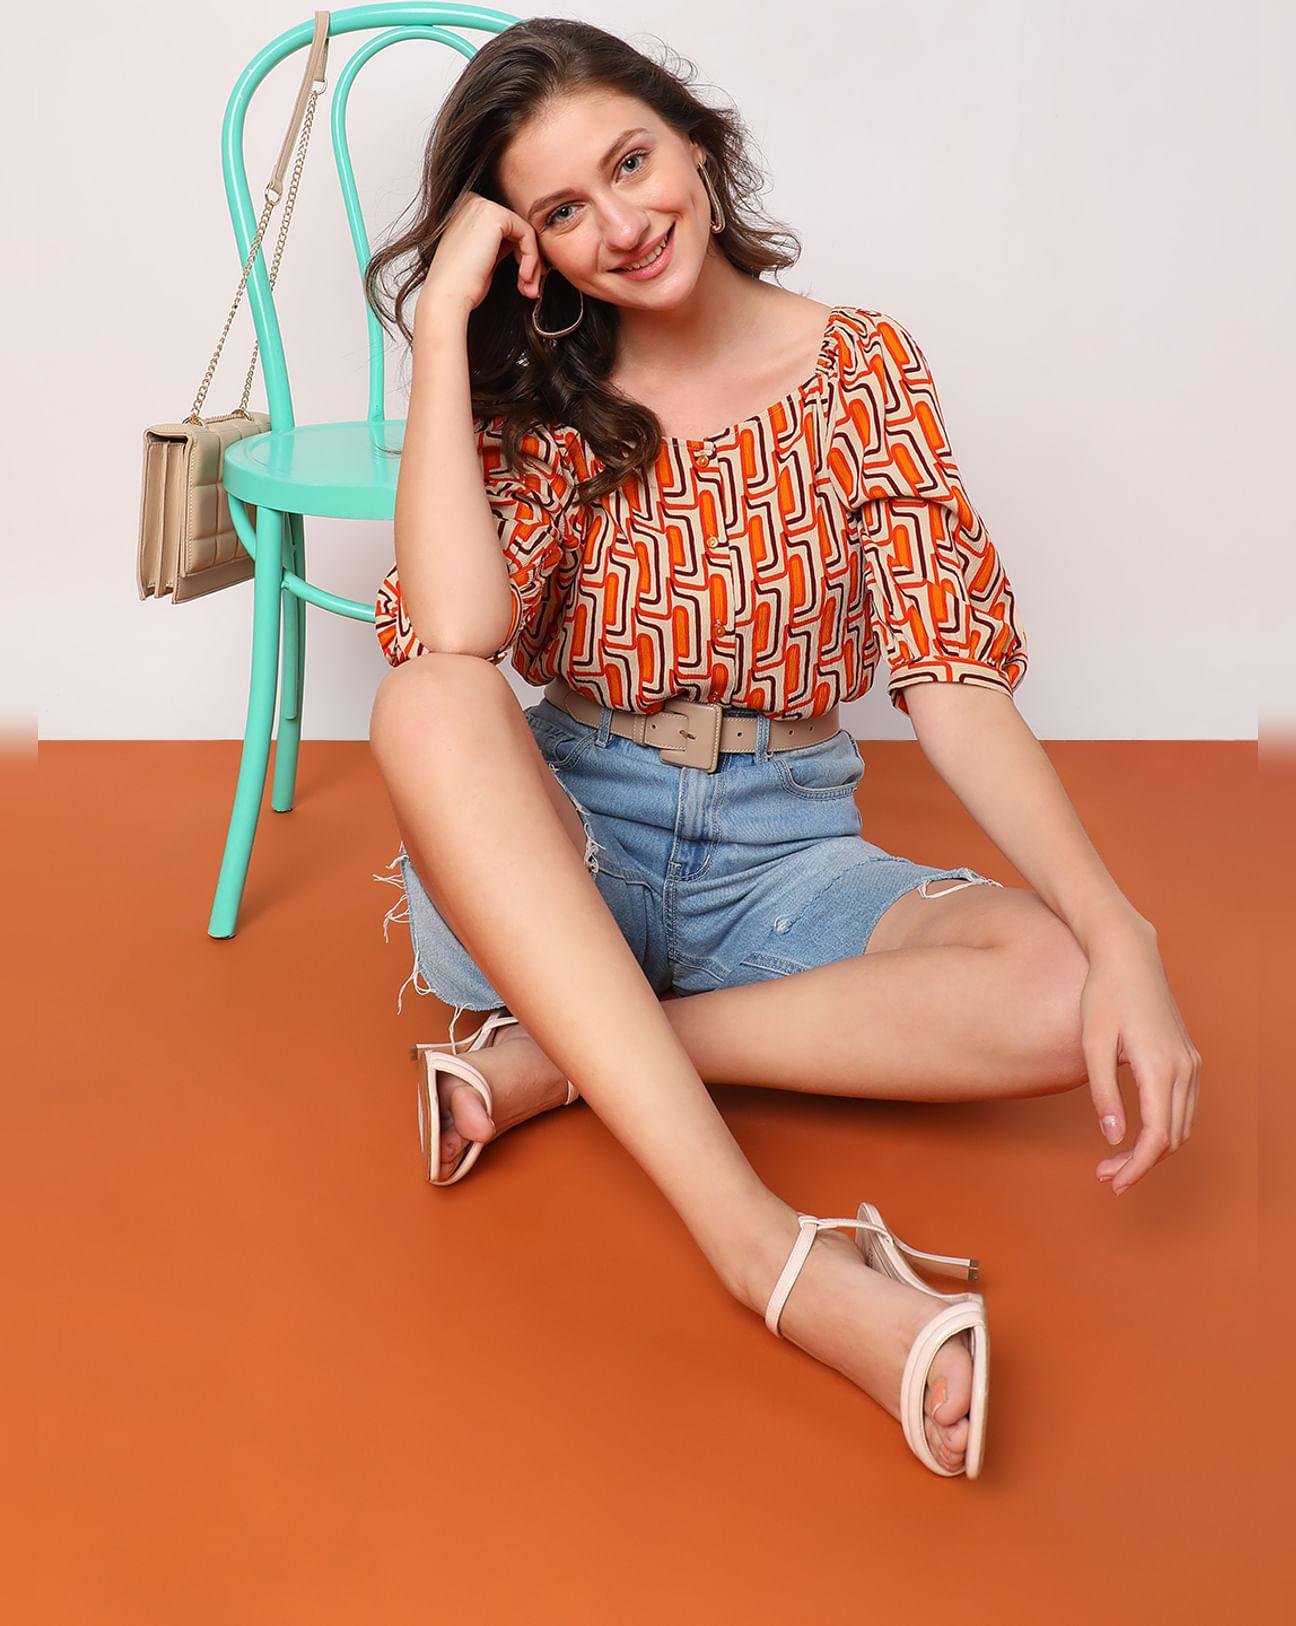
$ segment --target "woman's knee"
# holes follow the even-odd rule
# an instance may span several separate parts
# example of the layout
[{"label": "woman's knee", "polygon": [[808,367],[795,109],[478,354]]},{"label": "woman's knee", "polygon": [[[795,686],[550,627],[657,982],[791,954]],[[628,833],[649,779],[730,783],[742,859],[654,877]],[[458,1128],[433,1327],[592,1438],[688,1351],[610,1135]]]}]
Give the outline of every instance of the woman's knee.
[{"label": "woman's knee", "polygon": [[1024,1008],[1029,1014],[1031,1036],[1042,1078],[1062,1090],[1084,1083],[1087,1073],[1081,1038],[1080,1000],[1088,971],[1088,959],[1070,929],[1049,910],[1025,940],[1015,945]]},{"label": "woman's knee", "polygon": [[507,680],[499,668],[480,656],[444,652],[427,652],[390,669],[379,682],[371,709],[369,739],[376,752],[392,741],[403,746],[412,732],[425,744],[430,728],[445,738],[461,725],[471,728],[473,715],[483,706],[517,702]]}]

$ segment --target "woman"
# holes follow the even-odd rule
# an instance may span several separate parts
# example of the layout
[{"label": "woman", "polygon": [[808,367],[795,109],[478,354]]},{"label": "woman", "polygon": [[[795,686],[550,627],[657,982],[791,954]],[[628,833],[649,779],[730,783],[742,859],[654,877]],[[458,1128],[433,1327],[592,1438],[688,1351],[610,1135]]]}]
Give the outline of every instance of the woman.
[{"label": "woman", "polygon": [[[421,219],[370,263],[370,305],[384,266],[411,250],[417,262],[394,307],[415,362],[396,511],[397,563],[377,596],[377,633],[391,665],[372,708],[371,739],[403,840],[398,862],[419,972],[454,1010],[492,1010],[465,1056],[426,1045],[420,1119],[433,1181],[460,1179],[486,1139],[580,1092],[671,1201],[727,1288],[779,1333],[851,1378],[903,1423],[909,1446],[934,1473],[977,1475],[984,1450],[988,1345],[980,1295],[940,1295],[905,1266],[900,1251],[976,1279],[976,1263],[899,1245],[869,1202],[850,1220],[801,1215],[760,1183],[714,1106],[704,1080],[924,1101],[1055,1093],[1086,1080],[1111,1144],[1126,1133],[1115,1067],[1128,1061],[1138,1083],[1142,1126],[1134,1148],[1100,1162],[1097,1175],[1124,1191],[1190,1134],[1200,1065],[1166,981],[1152,925],[1124,898],[1087,839],[1050,764],[1011,700],[1027,660],[1010,584],[961,482],[924,355],[900,323],[859,306],[823,306],[763,279],[796,256],[754,218],[742,124],[617,38],[579,22],[540,19],[508,29],[475,55],[444,105],[428,146]],[[863,841],[853,792],[864,767],[837,707],[865,692],[884,651],[891,693],[938,771],[1035,890],[915,862]],[[546,698],[523,712],[497,667],[508,652]],[[415,332],[400,311],[421,285]]]}]

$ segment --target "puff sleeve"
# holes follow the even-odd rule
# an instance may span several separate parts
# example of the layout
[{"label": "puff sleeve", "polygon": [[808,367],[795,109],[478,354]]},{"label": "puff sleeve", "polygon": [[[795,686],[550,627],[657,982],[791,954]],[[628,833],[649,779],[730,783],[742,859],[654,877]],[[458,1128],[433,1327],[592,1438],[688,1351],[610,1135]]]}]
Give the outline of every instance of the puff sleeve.
[{"label": "puff sleeve", "polygon": [[[520,468],[511,471],[504,463],[502,417],[477,421],[477,446],[486,496],[495,520],[508,570],[513,612],[505,642],[489,658],[493,665],[501,663],[520,635],[533,629],[544,613],[547,586],[574,532],[576,480],[564,456],[558,435],[546,428],[533,429],[522,437]],[[375,603],[375,630],[384,656],[392,667],[428,651],[414,632],[402,601],[397,566],[393,566],[380,586]]]},{"label": "puff sleeve", "polygon": [[921,348],[901,324],[874,312],[854,328],[855,341],[843,351],[829,462],[858,528],[870,615],[890,671],[887,690],[892,704],[908,716],[904,690],[920,682],[942,681],[996,688],[1011,695],[1027,670],[1028,654],[1012,587],[985,525],[969,497],[950,444],[932,375]]}]

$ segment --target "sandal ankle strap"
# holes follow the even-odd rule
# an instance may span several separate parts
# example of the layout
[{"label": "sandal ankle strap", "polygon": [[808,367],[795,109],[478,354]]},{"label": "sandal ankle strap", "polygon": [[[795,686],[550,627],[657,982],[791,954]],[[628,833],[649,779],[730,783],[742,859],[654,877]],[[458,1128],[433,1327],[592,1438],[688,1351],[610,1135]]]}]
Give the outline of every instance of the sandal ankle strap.
[{"label": "sandal ankle strap", "polygon": [[772,1291],[765,1313],[765,1322],[770,1331],[781,1337],[778,1325],[782,1310],[819,1230],[842,1227],[857,1231],[866,1230],[894,1239],[893,1234],[884,1226],[854,1217],[840,1217],[822,1218],[805,1214],[797,1214],[800,1231],[782,1271]]}]

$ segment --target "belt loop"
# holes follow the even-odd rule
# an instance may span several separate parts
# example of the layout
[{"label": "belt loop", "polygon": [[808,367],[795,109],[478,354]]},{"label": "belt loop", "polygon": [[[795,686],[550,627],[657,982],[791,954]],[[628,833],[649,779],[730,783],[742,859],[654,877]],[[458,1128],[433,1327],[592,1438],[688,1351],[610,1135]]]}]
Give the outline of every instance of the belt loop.
[{"label": "belt loop", "polygon": [[768,715],[762,712],[756,715],[756,742],[754,752],[754,762],[759,766],[764,764],[768,759],[768,746],[770,719]]},{"label": "belt loop", "polygon": [[606,747],[611,736],[611,725],[614,713],[612,708],[603,703],[600,708],[600,715],[597,730],[596,743],[598,747]]}]

